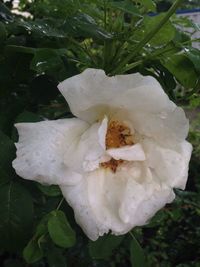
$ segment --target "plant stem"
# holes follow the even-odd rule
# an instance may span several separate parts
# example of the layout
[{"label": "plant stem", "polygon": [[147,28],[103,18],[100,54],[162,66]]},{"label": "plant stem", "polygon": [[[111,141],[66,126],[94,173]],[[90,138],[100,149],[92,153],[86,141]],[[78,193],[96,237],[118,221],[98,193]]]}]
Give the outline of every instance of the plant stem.
[{"label": "plant stem", "polygon": [[57,210],[59,210],[64,200],[64,198],[63,196],[59,203],[56,209]]},{"label": "plant stem", "polygon": [[123,70],[119,73],[122,74],[135,67],[143,63],[144,60],[140,60],[138,61],[137,61],[127,65],[127,66],[124,67],[124,69],[121,69]]},{"label": "plant stem", "polygon": [[169,19],[174,13],[175,12],[182,1],[183,0],[176,0],[160,22],[160,23],[155,26],[139,43],[135,46],[135,48],[134,52],[128,55],[121,63],[114,72],[110,73],[113,74],[115,74],[120,73],[122,68],[132,59],[136,56],[139,51],[153,38],[162,27],[166,24]]}]

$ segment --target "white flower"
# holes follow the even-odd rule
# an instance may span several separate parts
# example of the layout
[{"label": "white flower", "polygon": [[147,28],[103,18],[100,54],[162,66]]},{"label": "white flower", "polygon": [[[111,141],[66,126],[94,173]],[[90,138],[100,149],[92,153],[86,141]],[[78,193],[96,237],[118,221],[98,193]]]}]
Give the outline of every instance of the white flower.
[{"label": "white flower", "polygon": [[121,75],[108,78],[102,70],[88,69],[81,74],[68,79],[60,83],[58,87],[70,106],[72,113],[78,118],[64,119],[53,121],[44,121],[36,123],[20,123],[16,125],[19,133],[19,141],[16,145],[17,149],[17,157],[12,164],[18,175],[26,179],[34,180],[46,184],[58,184],[65,198],[74,210],[76,220],[90,239],[94,240],[110,230],[117,235],[126,233],[135,226],[144,225],[161,208],[167,203],[171,202],[175,196],[172,188],[185,188],[188,174],[188,165],[192,150],[192,146],[185,139],[188,133],[189,126],[183,110],[170,101],[157,81],[151,77],[144,77],[139,74]]}]

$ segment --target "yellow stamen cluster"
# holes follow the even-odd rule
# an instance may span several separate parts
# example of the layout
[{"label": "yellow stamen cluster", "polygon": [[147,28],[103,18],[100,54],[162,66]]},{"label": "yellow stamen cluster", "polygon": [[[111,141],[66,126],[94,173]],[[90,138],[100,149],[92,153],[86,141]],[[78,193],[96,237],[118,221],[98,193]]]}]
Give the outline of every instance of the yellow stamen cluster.
[{"label": "yellow stamen cluster", "polygon": [[[106,149],[115,148],[119,148],[128,145],[132,145],[134,144],[133,139],[130,128],[124,124],[121,123],[117,121],[110,121],[110,123],[109,123],[106,135]],[[101,164],[102,167],[111,169],[115,174],[116,171],[118,166],[122,164],[125,161],[123,160],[116,160],[112,158],[110,161],[102,163]]]}]

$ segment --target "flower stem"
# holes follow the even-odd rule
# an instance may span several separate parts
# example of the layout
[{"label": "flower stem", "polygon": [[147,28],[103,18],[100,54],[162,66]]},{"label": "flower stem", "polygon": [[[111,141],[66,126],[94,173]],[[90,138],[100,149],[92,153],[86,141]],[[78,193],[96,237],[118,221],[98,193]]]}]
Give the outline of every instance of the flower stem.
[{"label": "flower stem", "polygon": [[57,210],[59,210],[64,200],[64,198],[63,196],[59,203],[56,209]]},{"label": "flower stem", "polygon": [[128,55],[121,63],[115,71],[110,74],[116,74],[121,73],[121,69],[132,59],[136,56],[139,51],[148,43],[167,22],[169,19],[174,13],[175,12],[182,1],[183,0],[176,0],[174,3],[159,23],[150,31],[149,32],[135,47],[134,52]]}]

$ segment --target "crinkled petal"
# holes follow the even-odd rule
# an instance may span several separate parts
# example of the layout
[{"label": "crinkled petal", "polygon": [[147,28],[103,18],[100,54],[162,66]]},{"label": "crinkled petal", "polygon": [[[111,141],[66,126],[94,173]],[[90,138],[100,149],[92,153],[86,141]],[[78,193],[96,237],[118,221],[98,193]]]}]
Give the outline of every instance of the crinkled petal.
[{"label": "crinkled petal", "polygon": [[186,120],[185,114],[182,108],[176,107],[170,111],[166,112],[156,113],[157,114],[151,113],[146,114],[143,110],[142,112],[135,113],[131,116],[132,122],[135,128],[140,134],[152,138],[157,142],[166,146],[172,145],[173,147],[175,142],[181,142],[187,137],[189,129],[189,122],[187,118]]},{"label": "crinkled petal", "polygon": [[103,117],[106,113],[111,119],[122,119],[126,118],[132,121],[134,127],[137,132],[151,137],[156,140],[158,139],[169,143],[173,141],[185,139],[188,133],[189,124],[182,109],[177,107],[168,97],[155,78],[148,76],[143,76],[139,73],[124,75],[119,75],[111,77],[106,76],[103,70],[93,69],[86,69],[84,72],[64,81],[57,86],[69,104],[73,114],[74,114],[78,117],[92,122]]},{"label": "crinkled petal", "polygon": [[144,161],[145,159],[145,155],[141,145],[138,142],[137,144],[130,146],[126,146],[118,148],[108,149],[107,151],[108,155],[109,155],[113,158],[117,160],[121,160],[120,159],[128,161]]},{"label": "crinkled petal", "polygon": [[174,194],[172,189],[153,180],[150,170],[142,163],[133,163],[124,170],[114,173],[108,170],[102,168],[86,174],[79,184],[72,186],[63,186],[61,187],[63,194],[68,202],[74,210],[77,223],[79,224],[90,239],[95,240],[100,236],[111,231],[117,235],[124,234],[131,230],[135,226],[146,224],[151,217],[161,208],[167,203],[171,202],[174,198]]},{"label": "crinkled petal", "polygon": [[186,141],[181,142],[175,151],[169,148],[162,147],[150,139],[146,139],[143,141],[143,145],[145,152],[148,166],[150,167],[153,173],[155,173],[160,180],[161,181],[171,187],[176,188],[184,189],[185,187],[188,175],[188,169],[189,161],[191,156],[192,148],[191,144]]},{"label": "crinkled petal", "polygon": [[105,138],[107,130],[107,118],[104,118],[102,122],[97,122],[91,125],[84,131],[82,135],[77,138],[67,149],[64,156],[65,160],[65,165],[69,167],[73,171],[82,173],[85,171],[92,171],[99,167],[99,163],[103,161],[106,157],[105,150]]},{"label": "crinkled petal", "polygon": [[77,184],[73,186],[60,186],[62,193],[69,205],[73,208],[75,216],[76,221],[80,226],[85,233],[90,239],[94,241],[98,239],[98,237],[102,235],[107,232],[108,232],[106,228],[105,230],[104,225],[100,226],[93,212],[89,203],[88,196],[88,185],[87,181],[84,177],[79,184]]},{"label": "crinkled petal", "polygon": [[44,121],[36,123],[22,123],[16,124],[19,135],[19,140],[16,145],[17,149],[17,158],[13,161],[13,165],[18,175],[26,179],[35,180],[42,183],[49,184],[73,184],[79,182],[81,178],[80,174],[70,170],[64,163],[64,154],[68,147],[78,138],[79,138],[88,126],[88,124],[78,119],[73,118],[71,119],[65,119],[53,121]]},{"label": "crinkled petal", "polygon": [[164,92],[159,83],[153,77],[147,76],[143,76],[139,73],[126,75],[119,75],[111,77],[106,76],[104,70],[92,69],[86,69],[84,72],[71,78],[67,79],[59,84],[58,87],[68,103],[73,114],[80,118],[91,121],[101,118],[105,113],[109,113],[111,108],[112,115],[116,112],[113,112],[115,108],[122,110],[130,110],[139,112],[143,111],[156,113],[164,110],[168,110],[174,107],[174,104],[170,101],[168,97]]},{"label": "crinkled petal", "polygon": [[[139,184],[129,178],[126,188],[125,192],[124,197],[121,202],[120,211],[120,215],[124,222],[129,222],[130,226],[128,230],[130,230],[136,226],[141,226],[147,224],[149,221],[155,214],[158,210],[164,207],[167,203],[171,203],[174,199],[175,195],[172,189],[164,185],[158,185],[157,183],[153,182],[145,184]],[[114,231],[115,235],[118,233]]]}]

